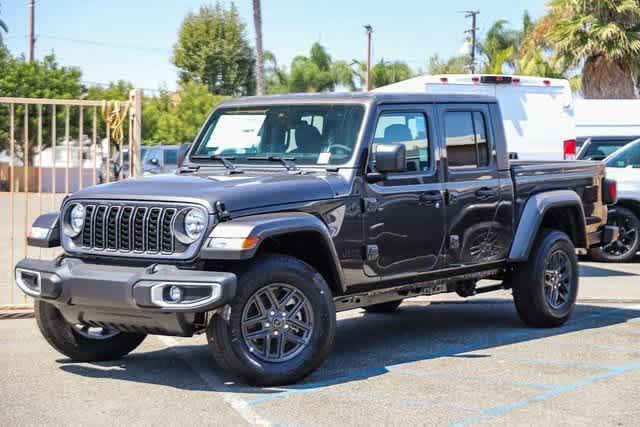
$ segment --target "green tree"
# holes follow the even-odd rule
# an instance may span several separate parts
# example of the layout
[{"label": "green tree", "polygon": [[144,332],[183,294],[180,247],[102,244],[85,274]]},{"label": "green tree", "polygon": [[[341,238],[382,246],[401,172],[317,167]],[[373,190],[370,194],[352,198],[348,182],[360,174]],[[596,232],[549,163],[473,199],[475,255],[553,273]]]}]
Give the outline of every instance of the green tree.
[{"label": "green tree", "polygon": [[86,99],[93,100],[115,100],[126,101],[129,99],[130,93],[134,88],[132,83],[121,79],[115,82],[111,82],[105,86],[92,86],[87,89],[86,94]]},{"label": "green tree", "polygon": [[158,96],[146,99],[143,103],[143,144],[178,144],[192,141],[211,110],[227,97],[210,94],[207,87],[201,84],[191,82],[181,84],[179,91],[173,94],[163,90]]},{"label": "green tree", "polygon": [[311,48],[309,56],[298,56],[293,59],[291,66],[291,71],[288,79],[288,90],[291,92],[323,92],[335,90],[337,85],[343,85],[354,88],[353,72],[347,61],[333,61],[331,57],[324,47],[318,43],[314,43]]},{"label": "green tree", "polygon": [[[75,67],[67,67],[59,65],[54,55],[50,54],[39,61],[28,62],[24,57],[13,57],[8,55],[0,61],[0,92],[3,96],[12,97],[75,99],[80,97],[84,91],[81,82],[81,70]],[[24,112],[25,106],[21,104],[14,104],[14,135],[16,154],[17,158],[23,158]],[[37,107],[31,106],[28,123],[30,162],[37,147],[36,141],[37,135]],[[9,120],[8,107],[4,106],[0,115],[0,150],[7,149],[10,143],[9,138]],[[43,149],[51,144],[51,132],[52,115],[50,106],[43,106]],[[55,118],[58,129],[58,137],[62,137],[65,120],[65,109],[58,107]],[[77,109],[71,109],[70,114],[70,136],[77,137],[78,122]]]},{"label": "green tree", "polygon": [[[405,80],[411,78],[414,74],[410,67],[405,62],[399,61],[386,61],[382,58],[378,63],[374,64],[371,70],[371,88],[373,89]],[[355,71],[354,72],[363,87],[366,80],[366,61],[354,61],[353,63]]]},{"label": "green tree", "polygon": [[443,61],[437,53],[428,60],[427,69],[427,74],[463,74],[469,71],[470,59],[466,56],[455,56]]},{"label": "green tree", "polygon": [[181,24],[178,35],[178,40],[174,47],[172,62],[179,68],[179,78],[182,83],[193,82],[205,85],[212,94],[230,96],[236,96],[253,94],[255,90],[255,58],[253,50],[246,36],[246,27],[239,15],[237,8],[233,2],[225,9],[219,0],[214,6],[201,6],[197,13],[189,13]]},{"label": "green tree", "polygon": [[265,51],[264,54],[265,82],[265,93],[270,94],[289,93],[288,84],[289,75],[284,67],[279,67],[275,55],[269,51]]},{"label": "green tree", "polygon": [[633,70],[638,70],[640,62],[640,0],[606,0],[594,1],[572,0],[552,0],[549,4],[549,12],[545,19],[546,25],[545,35],[559,56],[568,64],[574,67],[582,67],[581,89],[584,96],[593,99],[616,98],[636,98],[636,90]]}]

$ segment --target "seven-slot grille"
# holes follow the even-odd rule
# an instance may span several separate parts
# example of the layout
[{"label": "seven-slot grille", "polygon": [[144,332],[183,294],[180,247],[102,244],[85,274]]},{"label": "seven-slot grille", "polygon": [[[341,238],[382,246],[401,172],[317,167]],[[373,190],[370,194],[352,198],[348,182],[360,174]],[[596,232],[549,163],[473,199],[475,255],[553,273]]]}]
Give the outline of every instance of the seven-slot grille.
[{"label": "seven-slot grille", "polygon": [[172,227],[172,221],[181,208],[171,207],[120,205],[94,204],[85,204],[85,223],[82,231],[74,240],[75,244],[83,249],[101,251],[126,252],[169,255],[175,253],[183,253],[187,247],[176,241]]}]

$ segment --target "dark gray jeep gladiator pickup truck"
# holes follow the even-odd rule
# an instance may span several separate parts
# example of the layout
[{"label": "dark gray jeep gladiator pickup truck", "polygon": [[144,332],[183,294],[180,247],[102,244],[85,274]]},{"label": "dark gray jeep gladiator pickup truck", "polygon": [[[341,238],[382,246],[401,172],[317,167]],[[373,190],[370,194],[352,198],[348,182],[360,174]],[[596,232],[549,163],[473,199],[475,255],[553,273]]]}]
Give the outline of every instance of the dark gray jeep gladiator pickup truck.
[{"label": "dark gray jeep gladiator pickup truck", "polygon": [[35,300],[36,319],[43,336],[56,349],[76,362],[119,358],[135,349],[149,333],[185,337],[205,332],[212,355],[220,366],[254,384],[271,385],[295,382],[317,368],[330,352],[336,331],[336,312],[358,308],[375,313],[395,311],[403,299],[453,291],[464,297],[499,289],[512,289],[518,313],[526,324],[538,327],[559,326],[573,311],[578,290],[577,253],[617,237],[617,228],[607,226],[607,205],[616,202],[616,183],[605,178],[603,165],[593,162],[510,162],[508,157],[500,110],[495,98],[474,95],[330,94],[249,98],[226,101],[212,112],[176,174],[126,180],[87,188],[66,198],[59,212],[43,215],[34,222],[28,243],[42,247],[62,247],[64,253],[54,260],[22,259],[15,268],[16,285]]}]

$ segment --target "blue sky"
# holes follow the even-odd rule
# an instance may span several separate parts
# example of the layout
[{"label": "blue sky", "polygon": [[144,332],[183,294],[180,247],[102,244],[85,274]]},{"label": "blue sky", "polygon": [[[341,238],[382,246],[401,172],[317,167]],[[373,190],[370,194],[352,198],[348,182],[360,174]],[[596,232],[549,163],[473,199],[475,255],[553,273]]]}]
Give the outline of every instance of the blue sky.
[{"label": "blue sky", "polygon": [[[444,1],[404,0],[389,1],[377,0],[263,0],[263,27],[265,48],[274,52],[280,64],[288,65],[294,56],[306,53],[313,42],[320,41],[336,59],[365,59],[366,40],[362,24],[371,24],[374,28],[374,59],[403,60],[415,69],[426,64],[426,59],[437,53],[444,57],[457,54],[464,39],[463,31],[471,25],[460,11],[480,8],[479,27],[482,33],[495,21],[502,18],[519,27],[525,8],[535,17],[542,16],[546,0],[513,1],[495,0],[450,0]],[[196,10],[204,2],[193,0],[36,0],[36,56],[40,57],[54,50],[61,64],[81,66],[84,81],[102,83],[120,79],[130,80],[137,87],[155,89],[162,85],[175,88],[176,71],[170,61],[172,47],[181,21],[187,12]],[[13,54],[27,53],[27,38],[28,0],[1,0],[0,16],[11,27],[5,41]],[[236,4],[247,25],[248,34],[253,41],[252,0],[237,0]]]}]

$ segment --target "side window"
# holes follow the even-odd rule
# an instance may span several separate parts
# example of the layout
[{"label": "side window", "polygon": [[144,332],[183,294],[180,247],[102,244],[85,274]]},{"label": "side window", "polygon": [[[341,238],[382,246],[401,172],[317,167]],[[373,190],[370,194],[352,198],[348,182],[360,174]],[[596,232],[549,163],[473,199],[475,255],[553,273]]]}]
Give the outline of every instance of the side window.
[{"label": "side window", "polygon": [[427,120],[424,113],[412,112],[389,112],[383,113],[379,116],[374,136],[374,142],[388,144],[397,143],[404,144],[406,148],[407,160],[407,172],[426,171],[430,170],[430,150],[428,136]]},{"label": "side window", "polygon": [[177,160],[178,150],[176,149],[166,149],[168,150],[164,150],[164,164],[167,165],[177,165]]},{"label": "side window", "polygon": [[483,114],[479,112],[447,112],[445,115],[445,131],[448,166],[451,168],[471,168],[488,166],[490,159],[485,119]]}]

